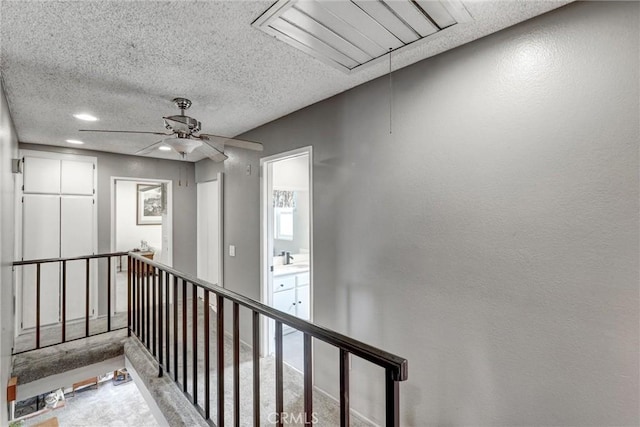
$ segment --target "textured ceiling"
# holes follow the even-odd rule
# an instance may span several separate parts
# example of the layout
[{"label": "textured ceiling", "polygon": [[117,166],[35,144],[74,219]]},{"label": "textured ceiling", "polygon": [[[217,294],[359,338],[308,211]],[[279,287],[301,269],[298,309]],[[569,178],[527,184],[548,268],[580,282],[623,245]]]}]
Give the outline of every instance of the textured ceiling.
[{"label": "textured ceiling", "polygon": [[[0,66],[10,108],[21,142],[67,146],[66,139],[81,139],[87,143],[82,148],[131,154],[157,140],[154,135],[120,135],[79,133],[82,128],[163,131],[161,116],[178,113],[171,101],[176,96],[190,97],[194,104],[187,114],[201,120],[204,133],[234,136],[387,73],[389,63],[385,60],[365,66],[348,75],[250,26],[270,5],[272,1],[2,1],[0,13]],[[398,69],[561,6],[571,1],[493,1],[463,0],[474,21],[453,26],[432,40],[412,44],[392,56],[393,68]],[[100,118],[96,123],[81,122],[71,116],[79,112],[89,112]],[[153,157],[176,158],[174,154],[155,151]],[[202,156],[194,155],[189,160],[197,160]]]}]

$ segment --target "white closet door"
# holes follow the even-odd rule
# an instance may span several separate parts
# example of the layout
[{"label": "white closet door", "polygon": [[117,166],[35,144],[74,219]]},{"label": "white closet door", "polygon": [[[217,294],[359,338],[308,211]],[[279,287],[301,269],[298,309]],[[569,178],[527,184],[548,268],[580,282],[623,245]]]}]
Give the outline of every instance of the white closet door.
[{"label": "white closet door", "polygon": [[[93,254],[94,243],[93,238],[93,223],[95,206],[91,197],[77,196],[62,196],[61,203],[60,256],[63,258],[81,256]],[[66,319],[71,320],[85,317],[86,279],[86,260],[67,262],[66,292],[67,298],[67,308]],[[90,276],[90,294],[95,292],[94,287],[94,277],[97,267],[93,259],[89,268],[93,272]]]},{"label": "white closet door", "polygon": [[218,180],[197,184],[197,277],[215,284],[221,285],[219,260],[221,255],[220,246],[221,233],[220,226],[220,184]]},{"label": "white closet door", "polygon": [[61,176],[60,191],[62,194],[73,195],[93,195],[94,185],[94,165],[92,162],[68,160],[61,160]]},{"label": "white closet door", "polygon": [[[60,225],[60,196],[48,195],[30,195],[24,194],[23,215],[22,257],[26,260],[54,258],[58,258],[60,251],[59,241]],[[58,263],[41,264],[41,293],[40,297],[41,309],[41,325],[56,323],[59,319],[59,267]],[[36,265],[23,266],[22,295],[22,318],[23,328],[28,328],[36,326]]]},{"label": "white closet door", "polygon": [[60,172],[61,164],[59,159],[50,159],[34,157],[25,157],[24,162],[24,171],[23,175],[24,179],[24,193],[31,193],[60,194]]}]

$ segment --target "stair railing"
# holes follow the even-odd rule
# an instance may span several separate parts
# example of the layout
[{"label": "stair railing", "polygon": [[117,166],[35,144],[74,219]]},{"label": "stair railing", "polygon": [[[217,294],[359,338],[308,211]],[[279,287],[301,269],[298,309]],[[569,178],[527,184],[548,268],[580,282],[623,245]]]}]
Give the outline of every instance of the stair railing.
[{"label": "stair railing", "polygon": [[[129,255],[127,252],[110,253],[73,257],[25,260],[13,262],[14,275],[16,267],[31,268],[27,266],[35,266],[35,347],[12,352],[18,354],[33,350],[51,346],[70,341],[126,328],[127,327],[112,328],[112,289],[114,282],[112,275],[112,259]],[[84,307],[84,335],[69,340],[67,334],[67,329],[69,322],[67,318],[68,295],[67,265],[71,262],[85,260],[85,269],[84,286],[85,290]],[[90,329],[90,322],[93,316],[90,311],[92,294],[91,289],[92,276],[91,271],[91,260],[105,260],[107,276],[105,285],[107,298],[107,321],[106,330],[92,333]],[[61,341],[42,346],[41,337],[42,323],[41,318],[43,302],[48,303],[60,304],[60,314],[59,323],[61,327]],[[61,273],[59,287],[43,289],[41,271],[42,264],[58,263],[61,267]],[[59,302],[51,298],[60,296]],[[74,305],[78,302],[74,299]]]},{"label": "stair railing", "polygon": [[[278,310],[254,300],[181,272],[130,251],[128,258],[128,315],[129,335],[134,334],[155,358],[159,368],[159,375],[172,374],[174,380],[208,423],[212,424],[210,396],[211,348],[209,331],[211,294],[216,303],[216,331],[225,331],[225,300],[232,303],[233,395],[234,424],[238,427],[240,416],[240,306],[250,310],[252,327],[253,397],[253,426],[260,426],[260,316],[275,321],[275,399],[276,425],[281,426],[287,421],[283,411],[283,324],[303,332],[303,365],[304,425],[313,425],[312,337],[339,348],[340,414],[340,427],[349,426],[349,354],[354,355],[385,369],[385,423],[386,427],[399,426],[399,382],[407,380],[408,368],[406,359]],[[224,383],[224,333],[216,333],[215,347],[217,384],[217,413],[216,426],[224,427],[225,388]],[[198,297],[199,290],[203,294],[204,372],[198,376]],[[191,390],[187,389],[188,361],[187,343],[191,339],[192,374]],[[204,379],[204,408],[198,404],[198,378]],[[191,331],[188,331],[187,298],[190,290],[192,296],[191,306]],[[177,308],[181,304],[181,317]],[[182,372],[178,372],[181,361]]]}]

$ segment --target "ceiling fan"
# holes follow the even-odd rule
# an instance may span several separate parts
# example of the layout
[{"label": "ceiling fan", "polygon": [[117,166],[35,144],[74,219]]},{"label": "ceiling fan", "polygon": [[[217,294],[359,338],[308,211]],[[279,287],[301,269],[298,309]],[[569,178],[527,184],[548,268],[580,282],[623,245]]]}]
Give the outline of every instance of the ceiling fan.
[{"label": "ceiling fan", "polygon": [[172,101],[181,111],[179,115],[163,117],[165,127],[170,133],[146,131],[102,130],[88,129],[80,129],[80,131],[89,132],[144,134],[162,135],[164,138],[136,152],[136,156],[147,154],[162,146],[169,146],[180,155],[183,160],[191,153],[197,149],[211,159],[220,163],[228,158],[224,153],[224,145],[257,151],[262,151],[263,147],[261,143],[245,140],[201,133],[201,122],[183,113],[193,104],[189,99],[178,97]]}]

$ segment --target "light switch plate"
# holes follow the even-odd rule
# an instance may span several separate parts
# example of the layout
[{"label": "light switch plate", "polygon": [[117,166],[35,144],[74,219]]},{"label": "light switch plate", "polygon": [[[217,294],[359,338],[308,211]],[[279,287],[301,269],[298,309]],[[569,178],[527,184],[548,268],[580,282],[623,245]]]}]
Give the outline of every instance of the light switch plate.
[{"label": "light switch plate", "polygon": [[229,256],[234,257],[235,257],[236,253],[236,250],[235,245],[229,245]]}]

